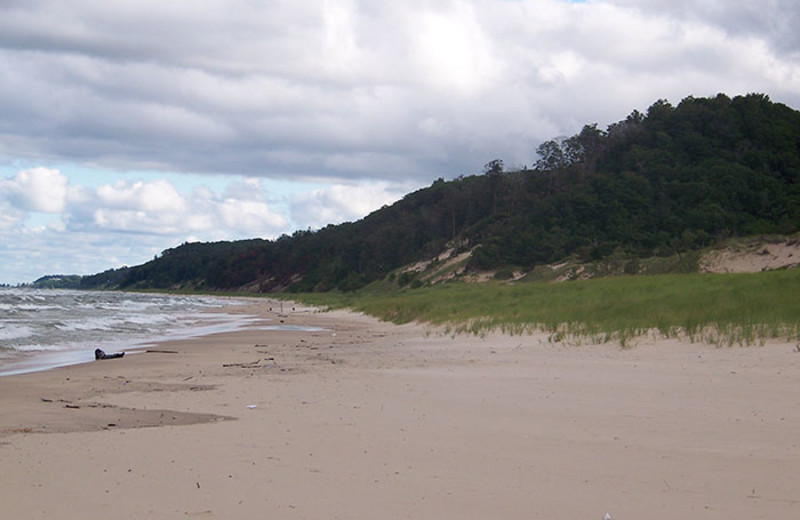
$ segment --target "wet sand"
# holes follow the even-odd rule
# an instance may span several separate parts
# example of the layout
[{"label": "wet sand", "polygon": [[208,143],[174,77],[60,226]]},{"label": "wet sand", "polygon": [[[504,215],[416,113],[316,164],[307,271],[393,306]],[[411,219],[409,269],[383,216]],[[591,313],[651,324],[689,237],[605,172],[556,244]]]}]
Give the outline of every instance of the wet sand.
[{"label": "wet sand", "polygon": [[264,330],[255,325],[245,330],[171,342],[123,358],[0,378],[0,500],[7,518],[44,519],[126,518],[349,519],[602,519],[607,512],[615,519],[800,519],[800,355],[792,343],[726,348],[668,340],[644,340],[629,350],[613,344],[576,346],[549,343],[546,335],[451,337],[421,325],[395,326],[346,312],[318,313],[303,308],[279,317],[260,302],[240,310],[264,315],[265,323],[319,327],[323,330]]}]

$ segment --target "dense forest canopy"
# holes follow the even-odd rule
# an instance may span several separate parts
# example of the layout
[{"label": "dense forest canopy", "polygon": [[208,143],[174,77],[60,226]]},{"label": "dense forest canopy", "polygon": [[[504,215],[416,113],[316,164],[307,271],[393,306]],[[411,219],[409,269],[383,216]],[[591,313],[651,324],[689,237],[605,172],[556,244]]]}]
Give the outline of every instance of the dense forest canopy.
[{"label": "dense forest canopy", "polygon": [[547,141],[535,149],[538,158],[530,168],[505,172],[502,160],[492,160],[482,174],[446,181],[442,179],[356,222],[329,226],[317,231],[301,231],[278,239],[186,244],[167,251],[149,263],[82,278],[82,287],[157,288],[193,287],[222,290],[279,291],[353,290],[382,277],[401,266],[442,253],[448,246],[472,251],[470,267],[481,271],[511,266],[525,270],[572,256],[585,260],[599,259],[616,252],[634,256],[666,255],[702,247],[727,237],[769,233],[789,234],[800,229],[800,113],[759,93],[731,98],[722,94],[712,98],[686,98],[676,106],[659,99],[644,113],[634,110],[628,117],[603,129],[588,124],[575,136]]}]

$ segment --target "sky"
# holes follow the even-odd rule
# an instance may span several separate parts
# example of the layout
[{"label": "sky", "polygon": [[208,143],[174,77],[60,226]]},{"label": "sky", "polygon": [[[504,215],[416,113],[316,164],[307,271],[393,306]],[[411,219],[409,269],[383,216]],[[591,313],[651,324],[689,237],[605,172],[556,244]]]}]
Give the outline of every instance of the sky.
[{"label": "sky", "polygon": [[676,105],[684,97],[765,93],[773,100],[800,109],[800,4],[794,0],[415,0],[110,0],[1,0],[0,5],[0,283],[25,283],[47,274],[91,274],[126,265],[138,265],[183,242],[266,238],[358,219],[436,180],[480,173],[487,162],[501,158],[508,169],[534,164],[536,146],[551,138],[574,135],[587,123],[604,127],[663,98]]}]

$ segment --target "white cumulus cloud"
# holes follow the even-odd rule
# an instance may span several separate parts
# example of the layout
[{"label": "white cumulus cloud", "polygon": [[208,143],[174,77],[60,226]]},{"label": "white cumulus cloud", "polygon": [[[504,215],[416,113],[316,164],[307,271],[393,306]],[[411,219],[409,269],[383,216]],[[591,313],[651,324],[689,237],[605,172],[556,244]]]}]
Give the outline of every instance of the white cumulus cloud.
[{"label": "white cumulus cloud", "polygon": [[4,180],[0,180],[0,196],[5,198],[21,210],[49,213],[58,213],[64,210],[67,193],[68,179],[60,171],[46,168],[40,167],[21,171],[12,177]]},{"label": "white cumulus cloud", "polygon": [[155,214],[160,213],[182,213],[187,209],[185,199],[176,189],[172,183],[166,180],[159,180],[152,182],[132,181],[121,180],[111,185],[100,186],[97,191],[98,202],[103,206],[115,208],[125,208],[150,212]]},{"label": "white cumulus cloud", "polygon": [[323,189],[317,189],[294,198],[290,204],[293,221],[297,223],[299,228],[307,228],[318,229],[332,223],[337,223],[356,220],[382,207],[398,200],[408,191],[409,185],[379,182],[364,184],[335,184]]}]

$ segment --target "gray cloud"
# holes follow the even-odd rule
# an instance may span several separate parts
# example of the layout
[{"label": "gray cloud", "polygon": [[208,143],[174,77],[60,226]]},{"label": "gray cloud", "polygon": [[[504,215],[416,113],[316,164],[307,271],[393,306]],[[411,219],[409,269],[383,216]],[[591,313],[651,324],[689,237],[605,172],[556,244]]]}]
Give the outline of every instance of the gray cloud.
[{"label": "gray cloud", "polygon": [[530,163],[536,143],[556,135],[577,131],[584,122],[610,123],[657,99],[761,90],[788,102],[797,102],[799,83],[794,31],[797,8],[790,2],[763,2],[754,10],[745,2],[706,3],[609,1],[572,4],[553,0],[512,2],[482,0],[422,2],[202,2],[5,2],[0,13],[0,95],[2,154],[89,163],[108,168],[244,174],[275,177],[396,178],[403,176],[421,180],[477,171],[486,160],[500,156],[510,163]]},{"label": "gray cloud", "polygon": [[642,2],[638,0],[609,0],[609,2],[623,7],[636,9],[646,16],[658,15],[682,22],[689,21],[720,28],[730,37],[738,38],[747,37],[766,42],[774,52],[796,61],[800,58],[800,33],[796,30],[800,25],[800,5],[794,0],[764,0],[756,2],[748,0],[719,0],[699,2],[688,0],[651,0]]}]

